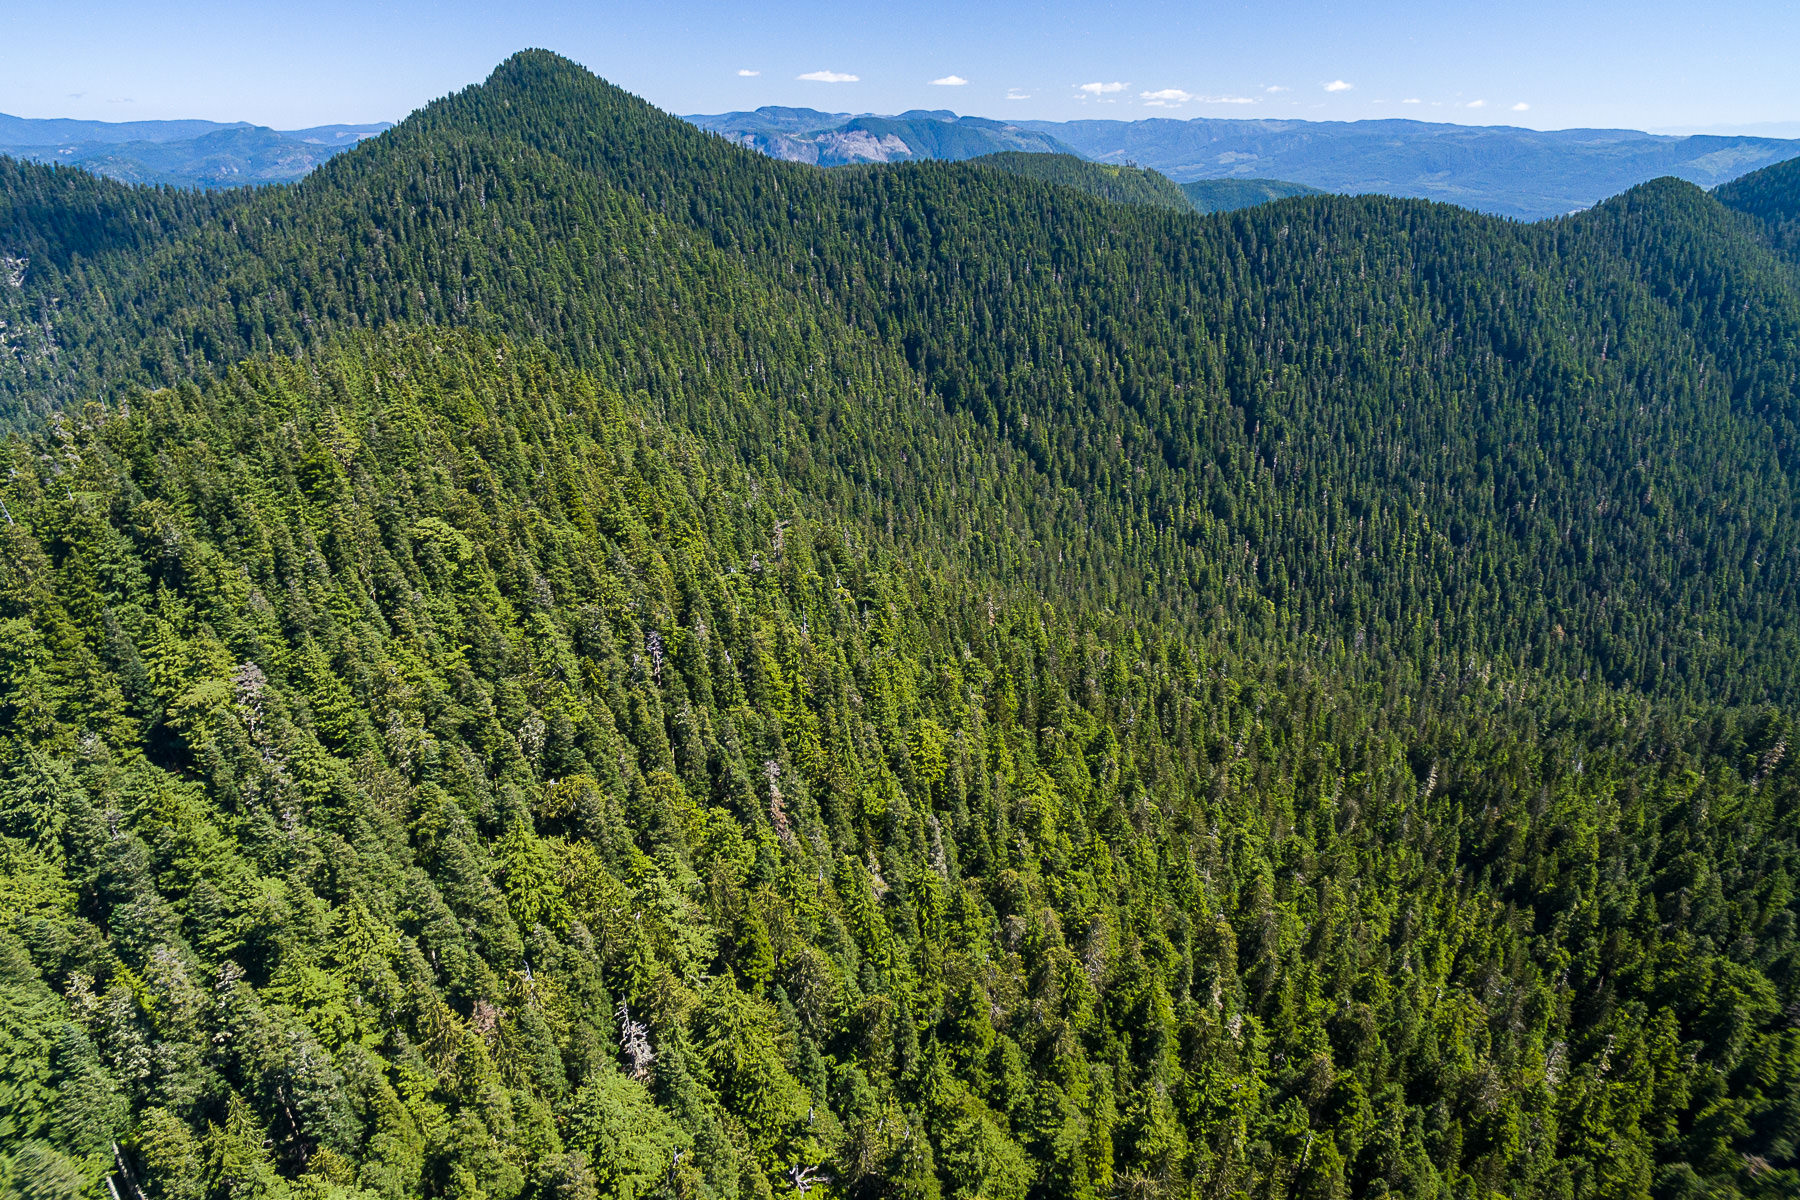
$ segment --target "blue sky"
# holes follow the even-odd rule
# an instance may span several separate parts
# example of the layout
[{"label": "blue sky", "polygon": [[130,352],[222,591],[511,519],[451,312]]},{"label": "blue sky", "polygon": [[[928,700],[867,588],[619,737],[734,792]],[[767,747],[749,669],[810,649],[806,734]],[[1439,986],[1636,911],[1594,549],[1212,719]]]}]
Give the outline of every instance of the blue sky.
[{"label": "blue sky", "polygon": [[0,38],[0,113],[113,120],[183,117],[249,120],[278,127],[398,118],[437,95],[481,79],[505,54],[528,45],[554,48],[672,112],[711,112],[777,103],[858,112],[926,107],[1017,118],[1208,116],[1348,120],[1388,117],[1537,126],[1711,127],[1780,122],[1800,136],[1800,3],[1795,0],[1463,3],[1348,3],[1329,0],[1263,0],[1259,3],[925,3],[870,5],[774,0],[764,3],[456,2],[319,0],[308,4],[65,0],[10,6]]}]

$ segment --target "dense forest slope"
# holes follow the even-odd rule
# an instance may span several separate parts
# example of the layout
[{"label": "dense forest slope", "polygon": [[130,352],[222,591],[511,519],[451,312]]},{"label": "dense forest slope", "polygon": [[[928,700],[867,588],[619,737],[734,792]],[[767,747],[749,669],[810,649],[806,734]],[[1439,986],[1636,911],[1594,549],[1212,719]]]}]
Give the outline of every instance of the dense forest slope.
[{"label": "dense forest slope", "polygon": [[1186,212],[1193,207],[1179,186],[1156,172],[1128,166],[1091,163],[1067,154],[1038,154],[1019,152],[1004,152],[974,158],[972,162],[1006,171],[1013,174],[1070,187],[1117,203],[1145,205]]},{"label": "dense forest slope", "polygon": [[1210,179],[1189,181],[1178,186],[1195,210],[1206,213],[1230,211],[1289,197],[1322,194],[1320,189],[1281,180],[1247,178],[1243,179]]},{"label": "dense forest slope", "polygon": [[1800,1189],[1800,779],[1787,752],[1796,687],[1796,278],[1747,217],[1688,184],[1660,180],[1579,216],[1529,228],[1419,201],[1306,196],[1216,217],[1116,203],[976,164],[816,169],[762,158],[658,113],[553,55],[531,52],[286,189],[203,194],[124,187],[74,171],[0,161],[0,379],[16,435],[0,446],[0,1191],[127,1200],[563,1200],[657,1196],[1781,1197]]},{"label": "dense forest slope", "polygon": [[1800,161],[1788,161],[1742,177],[1716,189],[1715,194],[1720,201],[1754,219],[1768,244],[1783,256],[1800,266]]},{"label": "dense forest slope", "polygon": [[[0,292],[8,350],[0,379],[16,414],[70,405],[127,379],[157,385],[220,369],[255,351],[302,349],[343,330],[401,322],[463,325],[549,343],[628,392],[647,390],[692,428],[856,502],[934,510],[916,528],[935,552],[969,555],[1069,596],[1146,596],[1242,640],[1280,635],[1332,655],[1397,654],[1428,675],[1441,647],[1645,688],[1752,701],[1794,694],[1800,557],[1793,481],[1800,305],[1790,274],[1720,205],[1692,186],[1663,180],[1568,220],[1526,228],[1444,206],[1375,198],[1308,198],[1211,218],[1121,206],[965,164],[820,171],[744,153],[555,60],[523,58],[287,189],[203,196],[108,187],[79,173],[13,165],[0,227],[24,281]],[[977,442],[960,439],[962,462],[939,469],[931,407],[1031,463],[1032,481],[974,512],[955,489],[989,484]]]}]

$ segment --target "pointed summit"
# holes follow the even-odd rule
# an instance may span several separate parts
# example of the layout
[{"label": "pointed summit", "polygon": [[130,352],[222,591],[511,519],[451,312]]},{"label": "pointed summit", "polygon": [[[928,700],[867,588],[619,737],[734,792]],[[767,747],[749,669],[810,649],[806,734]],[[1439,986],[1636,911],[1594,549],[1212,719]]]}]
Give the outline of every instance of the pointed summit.
[{"label": "pointed summit", "polygon": [[660,111],[639,97],[607,81],[579,63],[549,50],[527,49],[513,54],[497,65],[484,82],[466,90],[490,97],[554,108],[566,104],[620,104],[645,113],[656,113]]},{"label": "pointed summit", "polygon": [[608,173],[616,184],[637,190],[633,179],[647,172],[664,174],[672,164],[691,165],[712,173],[724,169],[725,159],[750,159],[756,157],[730,146],[597,75],[571,59],[547,50],[530,48],[507,57],[481,82],[434,102],[410,116],[390,133],[387,152],[415,155],[436,139],[447,137],[460,144],[473,136],[520,144],[531,153],[561,159],[579,171]]},{"label": "pointed summit", "polygon": [[489,86],[502,85],[528,87],[573,80],[600,81],[598,76],[573,60],[553,51],[541,48],[525,48],[512,54],[495,67],[486,81]]},{"label": "pointed summit", "polygon": [[383,135],[334,159],[300,186],[325,191],[366,186],[376,175],[396,173],[418,177],[440,170],[442,163],[476,153],[466,169],[480,175],[511,175],[532,162],[565,183],[581,177],[601,177],[606,184],[640,196],[666,193],[673,187],[708,190],[732,169],[767,170],[769,161],[699,129],[602,78],[576,62],[548,50],[530,49],[510,55],[481,82],[430,103]]}]

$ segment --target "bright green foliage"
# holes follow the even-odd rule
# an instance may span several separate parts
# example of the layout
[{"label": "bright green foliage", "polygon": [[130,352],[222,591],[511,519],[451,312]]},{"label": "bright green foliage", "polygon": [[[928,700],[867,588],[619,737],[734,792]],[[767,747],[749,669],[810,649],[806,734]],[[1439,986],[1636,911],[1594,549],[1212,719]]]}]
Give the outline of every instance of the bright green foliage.
[{"label": "bright green foliage", "polygon": [[657,1108],[645,1086],[614,1072],[602,1072],[574,1095],[567,1108],[564,1139],[592,1167],[592,1185],[599,1194],[627,1199],[659,1193],[665,1186],[692,1176],[691,1162],[684,1171],[681,1160],[692,1155],[692,1142],[666,1113]]},{"label": "bright green foliage", "polygon": [[1526,229],[1420,204],[1313,197],[1219,219],[1124,207],[986,168],[937,164],[825,174],[756,159],[660,117],[547,55],[527,55],[292,190],[205,198],[126,190],[8,164],[6,236],[30,237],[37,271],[8,305],[59,305],[24,333],[9,393],[58,415],[0,450],[0,1183],[9,1193],[153,1200],[592,1200],[615,1196],[1094,1197],[1131,1196],[1780,1197],[1800,1188],[1800,777],[1794,773],[1794,281],[1737,216],[1690,188],[1652,185],[1582,218]]},{"label": "bright green foliage", "polygon": [[[1354,1194],[1400,1177],[1507,1195],[1638,1187],[1678,1169],[1730,1181],[1749,1154],[1783,1169],[1795,1137],[1795,807],[1784,717],[1766,710],[1667,724],[1643,701],[1479,678],[1405,716],[1303,664],[1249,670],[1116,617],[1076,616],[893,558],[854,529],[813,520],[777,477],[724,465],[607,390],[514,346],[437,334],[292,364],[249,365],[210,389],[173,388],[69,425],[60,460],[14,445],[5,603],[12,620],[73,632],[59,660],[7,684],[6,705],[50,715],[9,735],[9,836],[45,901],[13,916],[6,1118],[21,1135],[97,1172],[118,1137],[151,1200],[355,1188],[381,1195],[746,1194],[827,1175],[842,1192],[1006,1196],[1215,1188]],[[624,1021],[642,1022],[651,1058],[635,1060]]]}]

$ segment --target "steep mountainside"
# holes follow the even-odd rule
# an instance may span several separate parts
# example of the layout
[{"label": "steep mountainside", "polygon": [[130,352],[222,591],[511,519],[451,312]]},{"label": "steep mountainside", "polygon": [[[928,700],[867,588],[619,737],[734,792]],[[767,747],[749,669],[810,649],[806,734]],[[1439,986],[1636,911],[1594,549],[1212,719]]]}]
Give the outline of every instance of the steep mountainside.
[{"label": "steep mountainside", "polygon": [[[1117,1196],[1778,1198],[1800,1190],[1800,779],[1788,750],[1800,685],[1800,282],[1746,214],[1677,179],[1647,183],[1580,215],[1531,227],[1417,200],[1307,195],[1217,216],[1111,201],[984,163],[921,162],[827,171],[757,155],[660,113],[552,54],[531,51],[287,187],[207,193],[128,187],[75,171],[0,160],[0,388],[15,426],[0,462],[0,1194],[130,1200],[576,1200],[793,1195],[1008,1200]],[[1780,178],[1757,185],[1762,222],[1781,210]]]}]

